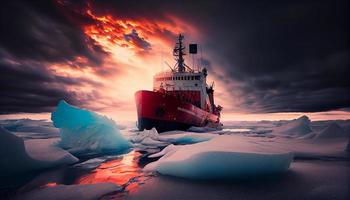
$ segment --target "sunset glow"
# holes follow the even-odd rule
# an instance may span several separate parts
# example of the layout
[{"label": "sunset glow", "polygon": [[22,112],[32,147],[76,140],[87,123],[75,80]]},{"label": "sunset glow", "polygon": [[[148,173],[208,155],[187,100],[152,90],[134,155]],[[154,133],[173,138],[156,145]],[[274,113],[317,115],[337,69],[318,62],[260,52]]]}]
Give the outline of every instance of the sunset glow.
[{"label": "sunset glow", "polygon": [[[11,70],[23,73],[34,73],[32,80],[42,81],[40,89],[46,94],[51,89],[48,99],[49,105],[43,105],[38,109],[20,104],[3,111],[1,118],[12,117],[47,117],[59,100],[64,99],[69,103],[107,115],[119,121],[136,121],[136,109],[134,99],[135,92],[139,90],[152,90],[153,75],[164,70],[169,70],[168,64],[173,67],[175,63],[172,53],[175,43],[176,36],[182,32],[185,36],[184,42],[186,46],[190,43],[199,43],[201,51],[194,60],[190,55],[185,55],[185,62],[190,66],[197,62],[208,69],[208,83],[215,82],[215,103],[223,107],[222,120],[259,120],[288,119],[293,118],[306,114],[315,120],[330,119],[349,119],[348,110],[342,110],[349,95],[344,93],[346,83],[333,84],[335,88],[318,85],[329,80],[324,75],[322,69],[308,70],[311,74],[302,78],[303,70],[308,63],[299,62],[300,69],[295,69],[291,76],[286,76],[289,72],[283,73],[282,67],[293,70],[292,61],[276,67],[271,67],[271,73],[259,66],[264,59],[268,69],[271,62],[278,60],[278,56],[251,56],[246,53],[253,50],[262,53],[270,52],[258,48],[266,48],[270,45],[263,44],[257,47],[252,40],[246,41],[253,46],[241,45],[240,42],[245,40],[245,35],[238,35],[241,27],[237,26],[232,34],[228,34],[226,41],[216,33],[215,28],[210,27],[209,22],[222,28],[221,21],[210,22],[206,17],[187,16],[182,13],[157,11],[156,14],[135,11],[130,13],[117,6],[113,9],[98,1],[88,1],[79,3],[63,0],[58,0],[54,3],[56,11],[64,18],[64,22],[73,27],[78,36],[70,38],[73,34],[69,28],[65,29],[67,35],[62,34],[62,30],[56,29],[49,23],[42,31],[39,27],[35,34],[45,40],[45,33],[52,28],[53,34],[58,35],[61,47],[54,46],[56,39],[47,39],[44,43],[47,47],[37,50],[38,58],[30,59],[17,57],[4,51],[3,63],[10,66]],[[329,63],[331,69],[342,61],[331,63],[337,59],[346,59],[346,52],[340,52],[326,58],[318,63]],[[42,94],[29,94],[24,96],[32,101],[41,102],[34,99]],[[320,80],[313,78],[313,73],[321,73]],[[39,24],[42,18],[38,15],[32,18]],[[17,102],[18,97],[9,97],[9,102]],[[301,79],[300,81],[286,80],[290,78]],[[46,59],[42,58],[44,53],[48,54]],[[27,77],[22,74],[18,73],[18,77]],[[40,114],[25,114],[27,113],[42,113]],[[302,90],[307,87],[307,91]]]}]

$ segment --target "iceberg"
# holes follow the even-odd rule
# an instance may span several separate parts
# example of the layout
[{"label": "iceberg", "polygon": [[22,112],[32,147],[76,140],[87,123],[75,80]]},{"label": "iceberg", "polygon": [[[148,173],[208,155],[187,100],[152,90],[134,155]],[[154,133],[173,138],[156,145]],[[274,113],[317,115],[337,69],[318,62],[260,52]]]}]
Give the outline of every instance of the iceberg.
[{"label": "iceberg", "polygon": [[51,115],[51,119],[55,127],[59,128],[61,139],[59,143],[59,146],[73,153],[79,154],[87,152],[96,152],[98,153],[106,151],[114,151],[118,152],[125,151],[133,146],[121,134],[116,123],[111,119],[88,110],[78,108],[68,104],[63,100],[61,100],[56,109]]},{"label": "iceberg", "polygon": [[275,128],[272,132],[272,134],[277,135],[292,137],[298,137],[303,136],[313,131],[311,130],[310,125],[310,119],[306,116],[304,116],[300,117],[300,118],[292,120],[288,122],[287,123]]},{"label": "iceberg", "polygon": [[0,127],[0,175],[7,175],[20,173],[47,168],[63,165],[72,164],[78,161],[78,159],[66,151],[55,146],[54,145],[54,140],[50,139],[32,140],[27,140],[25,143],[22,138],[16,136],[4,128]]},{"label": "iceberg", "polygon": [[324,139],[341,138],[345,138],[349,137],[347,133],[335,122],[333,122],[316,135],[316,138],[319,139]]},{"label": "iceberg", "polygon": [[248,176],[283,172],[288,169],[293,159],[293,154],[288,151],[279,150],[269,147],[247,140],[247,137],[243,136],[235,137],[222,135],[205,142],[188,145],[175,146],[171,145],[156,154],[149,156],[152,157],[157,157],[162,156],[159,160],[145,166],[144,171],[156,171],[161,174],[193,179],[223,179]]}]

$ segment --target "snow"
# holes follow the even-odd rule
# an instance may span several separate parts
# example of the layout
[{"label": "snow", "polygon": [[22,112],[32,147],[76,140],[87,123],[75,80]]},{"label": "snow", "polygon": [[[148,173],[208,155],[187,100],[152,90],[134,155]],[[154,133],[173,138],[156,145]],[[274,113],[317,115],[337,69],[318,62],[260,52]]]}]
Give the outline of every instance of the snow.
[{"label": "snow", "polygon": [[122,189],[116,185],[112,183],[98,183],[96,184],[70,185],[59,185],[40,188],[18,196],[16,199],[37,200],[44,200],[48,199],[53,200],[71,199],[88,200],[94,200],[99,198],[105,195],[113,192],[117,192]]},{"label": "snow", "polygon": [[276,173],[285,171],[288,169],[293,158],[293,154],[287,151],[274,149],[254,142],[245,136],[230,136],[222,135],[214,138],[209,141],[190,145],[174,146],[169,146],[151,157],[163,156],[157,161],[149,164],[143,169],[146,171],[156,171],[162,174],[193,179],[210,179],[229,178],[263,174]]},{"label": "snow", "polygon": [[347,138],[348,136],[348,134],[335,122],[333,122],[325,128],[319,133],[316,136],[317,139],[323,139],[340,138]]},{"label": "snow", "polygon": [[51,118],[55,127],[59,128],[61,137],[61,140],[59,144],[62,148],[67,149],[73,153],[79,154],[89,152],[95,152],[114,151],[118,152],[124,151],[132,147],[132,146],[122,135],[117,125],[113,120],[106,117],[90,111],[72,106],[62,100],[59,103],[55,111],[52,113]]},{"label": "snow", "polygon": [[311,130],[310,125],[310,119],[306,116],[302,116],[302,117],[290,121],[278,127],[274,128],[272,134],[277,135],[279,135],[291,137],[299,137],[307,134],[313,131]]},{"label": "snow", "polygon": [[70,154],[68,152],[53,145],[55,141],[51,139],[33,140],[28,140],[24,143],[23,139],[16,136],[0,126],[0,175],[6,175],[27,172],[27,171],[36,170],[75,163],[79,160]]}]

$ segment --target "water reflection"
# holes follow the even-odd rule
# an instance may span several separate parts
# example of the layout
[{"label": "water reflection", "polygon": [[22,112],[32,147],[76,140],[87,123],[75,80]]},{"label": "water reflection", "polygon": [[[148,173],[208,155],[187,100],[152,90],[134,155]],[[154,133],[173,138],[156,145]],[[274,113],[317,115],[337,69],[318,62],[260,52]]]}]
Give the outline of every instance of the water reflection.
[{"label": "water reflection", "polygon": [[124,156],[120,159],[110,160],[103,163],[98,167],[89,173],[84,175],[78,179],[77,179],[76,183],[79,184],[103,183],[107,182],[111,182],[123,187],[125,191],[132,192],[138,185],[142,183],[143,175],[142,170],[138,164],[139,158],[143,155],[136,151],[132,151]]}]

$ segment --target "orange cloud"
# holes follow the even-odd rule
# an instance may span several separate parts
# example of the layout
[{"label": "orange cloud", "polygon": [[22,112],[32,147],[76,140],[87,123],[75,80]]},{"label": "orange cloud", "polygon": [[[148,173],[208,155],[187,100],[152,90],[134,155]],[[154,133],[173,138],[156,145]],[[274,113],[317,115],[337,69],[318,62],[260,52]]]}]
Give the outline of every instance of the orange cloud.
[{"label": "orange cloud", "polygon": [[[136,19],[125,17],[121,18],[116,16],[111,13],[95,13],[93,5],[88,3],[85,8],[81,8],[79,12],[74,10],[75,13],[79,13],[90,20],[84,20],[90,23],[80,23],[83,32],[105,51],[109,54],[103,59],[103,63],[97,66],[92,66],[82,58],[78,57],[71,63],[65,65],[59,64],[51,66],[51,69],[62,76],[83,77],[102,83],[104,87],[95,88],[101,95],[97,101],[92,103],[101,105],[104,111],[111,113],[119,113],[127,111],[135,112],[134,98],[134,94],[137,90],[144,89],[152,89],[153,74],[168,68],[162,63],[166,61],[170,63],[173,61],[172,52],[175,37],[180,33],[197,33],[194,27],[170,15],[165,19],[148,19],[140,17]],[[91,93],[95,90],[89,86],[78,88]],[[89,105],[89,108],[97,106]]]}]

